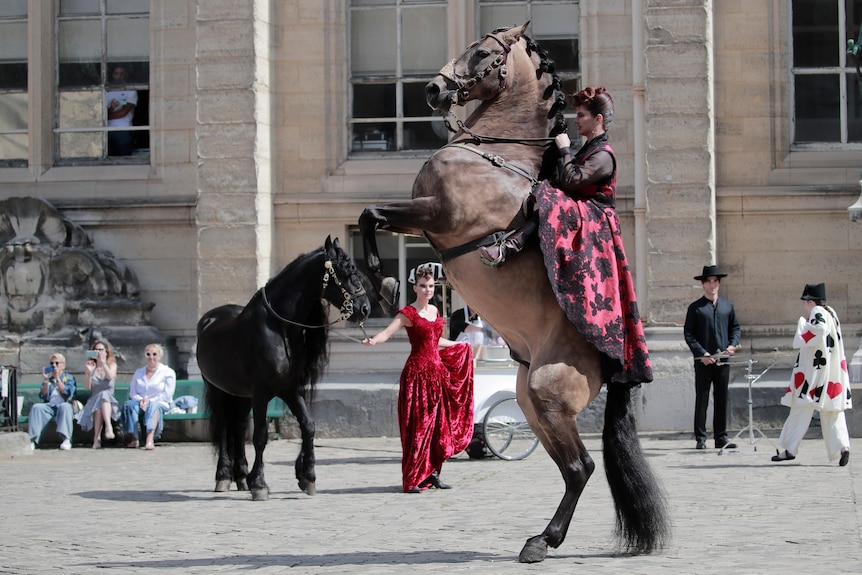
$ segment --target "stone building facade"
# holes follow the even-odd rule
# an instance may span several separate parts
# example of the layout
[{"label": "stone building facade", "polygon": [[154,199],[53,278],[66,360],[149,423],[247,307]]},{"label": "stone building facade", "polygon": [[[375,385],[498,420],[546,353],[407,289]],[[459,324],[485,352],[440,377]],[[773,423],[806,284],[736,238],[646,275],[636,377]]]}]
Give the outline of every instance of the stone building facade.
[{"label": "stone building facade", "polygon": [[[19,36],[0,80],[0,198],[39,196],[50,202],[136,273],[142,299],[153,303],[152,324],[176,339],[182,364],[191,356],[197,317],[217,304],[245,302],[279,268],[333,234],[358,251],[355,235],[358,214],[370,203],[409,197],[413,180],[429,152],[413,144],[423,127],[412,130],[412,99],[418,84],[502,18],[533,18],[537,41],[573,47],[574,63],[568,62],[567,86],[606,85],[617,107],[610,135],[619,160],[618,206],[657,379],[644,394],[645,426],[688,428],[693,407],[690,358],[680,335],[686,306],[703,293],[694,278],[705,264],[718,263],[728,272],[721,293],[734,301],[744,326],[743,348],[757,355],[788,349],[804,283],[826,281],[830,300],[843,320],[849,356],[855,352],[862,327],[862,298],[859,293],[862,224],[851,223],[847,208],[858,198],[862,151],[860,102],[850,54],[831,63],[837,93],[824,95],[814,114],[803,108],[807,63],[799,55],[809,45],[815,52],[831,41],[836,55],[859,30],[858,3],[842,0],[529,0],[498,2],[479,0],[138,0],[117,4],[109,0],[15,0],[0,12],[0,29]],[[113,158],[101,147],[110,131],[81,119],[89,96],[107,94],[109,70],[118,61],[138,75],[126,85],[147,99],[136,126],[147,138],[130,158]],[[384,353],[379,359],[361,359],[345,344],[333,343],[333,370],[400,369],[400,359]],[[396,116],[379,124],[387,142],[382,150],[361,98],[367,94],[392,95],[378,85],[394,86]],[[68,77],[86,73],[84,24],[102,32],[100,88]],[[421,240],[389,238],[393,259],[404,279],[409,262],[433,256]],[[801,16],[812,10],[834,13],[835,37],[806,36]],[[385,40],[394,25],[399,77],[375,74],[375,57],[388,58],[392,49]],[[802,138],[812,119],[839,126],[838,136]],[[75,138],[90,133],[94,147],[87,153]],[[8,81],[23,69],[27,83]],[[415,63],[416,74],[402,70]]]}]

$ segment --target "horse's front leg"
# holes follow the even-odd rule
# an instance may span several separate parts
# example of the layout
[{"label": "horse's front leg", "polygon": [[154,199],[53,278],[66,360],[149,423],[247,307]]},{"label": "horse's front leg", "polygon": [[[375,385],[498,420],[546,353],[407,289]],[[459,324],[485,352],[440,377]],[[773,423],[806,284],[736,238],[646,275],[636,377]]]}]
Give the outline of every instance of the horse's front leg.
[{"label": "horse's front leg", "polygon": [[433,216],[439,213],[437,198],[426,197],[383,205],[373,205],[365,208],[359,218],[359,225],[362,238],[366,265],[373,285],[386,311],[392,312],[398,307],[398,283],[396,279],[385,275],[380,258],[376,238],[376,231],[380,229],[404,234],[421,235],[425,231],[431,231],[434,224]]},{"label": "horse's front leg", "polygon": [[301,395],[297,394],[291,397],[284,399],[300,426],[302,442],[300,451],[295,462],[295,471],[299,488],[308,495],[316,495],[316,479],[314,445],[315,426],[304,399]]},{"label": "horse's front leg", "polygon": [[267,419],[267,410],[268,398],[262,398],[255,396],[253,409],[254,413],[253,422],[254,426],[253,435],[253,444],[255,451],[255,459],[251,470],[248,475],[247,480],[254,501],[266,501],[269,497],[269,489],[264,477],[264,462],[263,455],[268,438]]}]

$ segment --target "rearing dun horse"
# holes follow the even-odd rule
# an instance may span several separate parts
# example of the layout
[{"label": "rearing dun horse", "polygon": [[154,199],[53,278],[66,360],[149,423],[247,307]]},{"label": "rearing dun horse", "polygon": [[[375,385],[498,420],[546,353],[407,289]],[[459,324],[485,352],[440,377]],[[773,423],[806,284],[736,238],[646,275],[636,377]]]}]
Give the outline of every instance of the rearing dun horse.
[{"label": "rearing dun horse", "polygon": [[[482,101],[450,143],[433,154],[416,177],[411,200],[367,207],[359,218],[367,264],[378,292],[386,280],[378,254],[375,233],[377,229],[425,236],[443,259],[447,279],[470,306],[503,336],[518,362],[517,397],[531,427],[559,469],[565,482],[565,494],[545,531],[528,539],[519,556],[520,562],[539,562],[545,558],[548,546],[556,548],[564,541],[580,496],[595,466],[578,432],[577,417],[599,393],[603,383],[600,354],[567,319],[552,291],[539,249],[534,245],[496,269],[482,264],[476,249],[490,241],[495,232],[513,229],[522,220],[521,207],[535,179],[541,177],[544,152],[552,136],[564,128],[561,110],[565,100],[546,54],[524,34],[527,24],[487,34],[444,68],[426,87],[426,100],[433,109],[442,110],[474,100]],[[608,387],[603,437],[604,463],[616,510],[616,535],[621,549],[630,553],[649,553],[664,547],[669,529],[665,498],[640,448],[628,385],[615,384]]]}]

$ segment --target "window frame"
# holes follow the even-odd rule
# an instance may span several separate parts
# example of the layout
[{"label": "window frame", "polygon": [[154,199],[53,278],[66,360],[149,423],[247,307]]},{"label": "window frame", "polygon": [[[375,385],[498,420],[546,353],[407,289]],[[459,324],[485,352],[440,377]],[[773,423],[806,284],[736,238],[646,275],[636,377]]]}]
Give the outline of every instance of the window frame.
[{"label": "window frame", "polygon": [[[848,141],[849,124],[848,105],[849,90],[855,89],[848,80],[848,76],[856,75],[856,69],[847,50],[848,33],[846,0],[834,0],[838,14],[838,36],[837,40],[838,64],[834,66],[808,67],[795,67],[794,36],[795,32],[793,24],[795,3],[791,1],[787,15],[788,31],[788,70],[789,106],[791,111],[790,132],[790,152],[821,151],[862,150],[862,142]],[[838,75],[839,95],[839,116],[840,132],[839,141],[797,141],[796,78],[802,76],[834,76]],[[862,100],[862,93],[857,98]]]},{"label": "window frame", "polygon": [[[150,81],[152,65],[152,45],[148,41],[146,66],[147,70],[147,83],[128,82],[123,88],[138,91],[138,102],[135,113],[140,113],[143,93],[147,101],[144,108],[147,114],[146,123],[141,125],[134,124],[127,127],[109,127],[107,123],[107,109],[104,105],[106,94],[111,91],[108,82],[110,72],[108,68],[119,61],[112,60],[108,51],[108,22],[112,20],[133,19],[146,19],[148,34],[151,27],[152,0],[147,2],[148,8],[146,12],[127,12],[107,13],[107,0],[99,0],[99,13],[61,14],[60,1],[56,0],[53,4],[53,30],[54,44],[52,52],[53,84],[53,113],[50,121],[52,138],[52,165],[56,167],[77,166],[149,165],[152,160],[152,130],[149,103],[152,99]],[[60,30],[62,22],[87,21],[98,20],[100,24],[100,77],[98,85],[88,86],[79,86],[64,90],[60,83],[61,60],[60,55]],[[100,126],[72,127],[60,128],[61,114],[60,105],[62,92],[81,92],[98,90],[100,94],[102,124]],[[101,156],[97,158],[89,157],[73,157],[65,158],[61,156],[61,135],[74,133],[101,134]],[[148,147],[146,153],[134,154],[127,156],[108,156],[108,133],[117,131],[128,132],[147,132]]]}]

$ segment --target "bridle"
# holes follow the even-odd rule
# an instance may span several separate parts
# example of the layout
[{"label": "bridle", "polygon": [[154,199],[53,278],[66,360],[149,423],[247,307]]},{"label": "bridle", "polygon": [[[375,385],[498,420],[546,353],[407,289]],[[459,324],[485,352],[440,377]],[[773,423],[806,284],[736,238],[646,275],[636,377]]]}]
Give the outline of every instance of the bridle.
[{"label": "bridle", "polygon": [[[340,288],[343,299],[340,309],[340,314],[338,318],[330,323],[319,325],[311,325],[305,324],[291,320],[282,316],[274,309],[269,301],[266,290],[269,282],[259,290],[265,307],[270,314],[283,323],[306,328],[322,328],[331,326],[352,316],[354,312],[353,300],[355,297],[365,295],[366,291],[362,286],[352,295],[347,291],[335,272],[331,259],[327,259],[324,263],[324,273],[322,279],[322,286],[321,293],[325,293],[329,285],[330,281]],[[363,322],[358,323],[364,332]]]},{"label": "bridle", "polygon": [[493,39],[503,48],[504,52],[498,55],[486,68],[469,78],[455,73],[455,66],[457,59],[452,60],[439,70],[439,74],[454,83],[459,88],[450,95],[451,104],[462,106],[466,103],[469,96],[469,91],[478,83],[493,72],[499,69],[499,81],[501,90],[505,88],[505,79],[508,73],[506,62],[511,49],[509,44],[500,39],[496,34],[490,33],[484,36],[482,40],[475,41],[468,49],[469,50],[487,38]]},{"label": "bridle", "polygon": [[[450,132],[456,133],[460,130],[469,135],[474,143],[517,143],[526,145],[547,144],[554,141],[554,138],[547,137],[537,138],[509,138],[481,135],[474,132],[456,115],[450,111],[452,105],[462,106],[468,101],[470,90],[477,84],[499,68],[499,86],[500,92],[506,88],[505,80],[508,74],[507,59],[512,47],[502,40],[496,34],[490,33],[467,48],[467,52],[487,38],[493,39],[503,48],[504,52],[496,56],[493,61],[481,71],[470,77],[461,76],[455,72],[455,66],[457,59],[452,60],[439,70],[439,74],[456,85],[457,89],[450,94],[450,105],[446,113],[444,124]],[[458,131],[451,126],[450,119],[454,119],[458,127]]]}]

